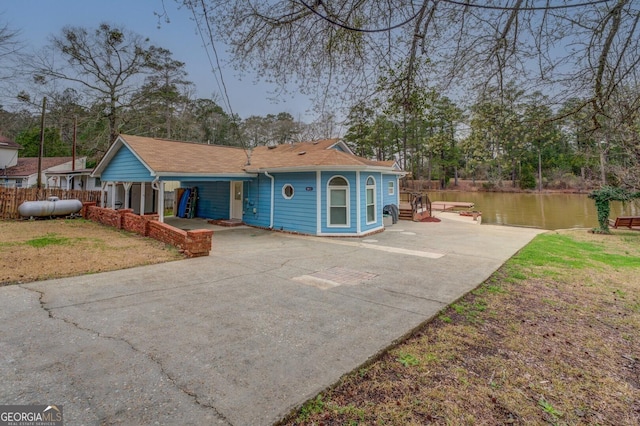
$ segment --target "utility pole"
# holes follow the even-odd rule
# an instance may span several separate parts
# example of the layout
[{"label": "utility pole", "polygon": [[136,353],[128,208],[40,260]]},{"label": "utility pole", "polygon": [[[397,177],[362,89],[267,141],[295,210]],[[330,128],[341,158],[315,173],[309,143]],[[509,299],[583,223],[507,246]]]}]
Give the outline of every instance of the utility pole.
[{"label": "utility pole", "polygon": [[42,159],[44,152],[44,143],[45,129],[44,131],[45,121],[46,97],[43,97],[40,132],[40,143],[38,159],[37,185],[38,190],[42,189],[42,180],[41,176],[42,172]]}]

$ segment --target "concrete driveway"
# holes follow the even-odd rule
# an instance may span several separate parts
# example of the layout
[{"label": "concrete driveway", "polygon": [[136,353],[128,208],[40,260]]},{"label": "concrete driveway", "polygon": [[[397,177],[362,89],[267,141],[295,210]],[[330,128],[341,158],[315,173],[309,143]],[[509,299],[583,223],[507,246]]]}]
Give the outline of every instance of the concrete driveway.
[{"label": "concrete driveway", "polygon": [[365,238],[324,238],[297,236],[248,228],[236,228],[214,233],[211,256],[125,270],[0,288],[0,404],[62,404],[67,424],[178,424],[268,425],[278,421],[292,410],[351,371],[481,283],[503,263],[541,231],[532,229],[478,225],[443,218],[441,223],[400,222],[382,233]]}]

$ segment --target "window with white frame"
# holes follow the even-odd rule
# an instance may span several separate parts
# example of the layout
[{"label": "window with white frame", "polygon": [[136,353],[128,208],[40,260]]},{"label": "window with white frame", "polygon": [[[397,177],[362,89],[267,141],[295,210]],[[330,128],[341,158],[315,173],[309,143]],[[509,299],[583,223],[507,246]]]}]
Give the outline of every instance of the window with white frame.
[{"label": "window with white frame", "polygon": [[337,175],[328,181],[328,226],[333,226],[340,227],[349,226],[349,185],[346,179]]},{"label": "window with white frame", "polygon": [[290,184],[285,184],[282,189],[282,194],[285,199],[292,199],[294,195],[294,187]]},{"label": "window with white frame", "polygon": [[367,178],[366,185],[366,215],[367,224],[374,223],[376,220],[376,202],[375,179],[371,176]]},{"label": "window with white frame", "polygon": [[395,186],[394,181],[389,181],[388,184],[388,195],[394,195],[395,193]]}]

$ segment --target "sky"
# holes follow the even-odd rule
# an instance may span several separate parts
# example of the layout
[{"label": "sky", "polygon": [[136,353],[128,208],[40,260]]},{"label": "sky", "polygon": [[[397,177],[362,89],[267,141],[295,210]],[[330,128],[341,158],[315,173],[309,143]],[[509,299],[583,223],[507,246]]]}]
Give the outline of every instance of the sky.
[{"label": "sky", "polygon": [[[175,0],[3,0],[0,4],[0,23],[7,23],[12,30],[18,30],[27,50],[40,49],[46,45],[50,36],[59,33],[65,25],[95,28],[102,22],[121,26],[149,38],[152,44],[168,49],[173,53],[174,59],[184,62],[189,80],[195,83],[198,97],[218,99],[218,104],[223,105],[222,98],[204,47],[189,9],[179,6]],[[290,96],[278,102],[271,100],[275,87],[265,83],[256,83],[254,76],[248,75],[240,78],[230,66],[225,66],[225,46],[217,43],[216,48],[221,57],[223,75],[233,112],[243,118],[253,115],[261,116],[288,111],[296,120],[309,121],[311,104],[308,99],[301,96]],[[165,10],[168,14],[169,24],[154,14]]]}]

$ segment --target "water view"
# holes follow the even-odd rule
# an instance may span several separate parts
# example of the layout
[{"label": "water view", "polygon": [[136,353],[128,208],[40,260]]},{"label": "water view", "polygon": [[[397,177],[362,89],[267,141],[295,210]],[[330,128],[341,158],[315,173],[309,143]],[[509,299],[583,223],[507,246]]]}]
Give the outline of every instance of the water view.
[{"label": "water view", "polygon": [[[457,201],[472,202],[476,205],[473,209],[482,212],[482,223],[516,226],[528,226],[552,230],[556,229],[577,228],[592,228],[597,226],[597,214],[594,201],[588,198],[586,194],[563,194],[553,193],[549,194],[525,193],[464,192],[454,191],[430,191],[429,196],[432,201]],[[640,202],[636,201],[624,204],[617,202],[611,203],[611,218],[622,216],[640,216]],[[439,212],[433,211],[436,217]]]}]

